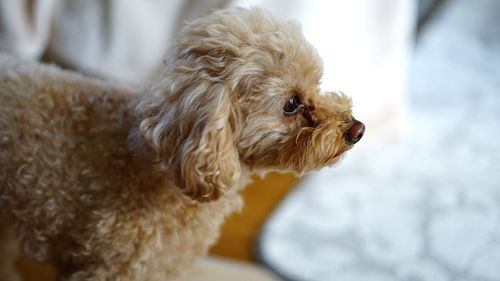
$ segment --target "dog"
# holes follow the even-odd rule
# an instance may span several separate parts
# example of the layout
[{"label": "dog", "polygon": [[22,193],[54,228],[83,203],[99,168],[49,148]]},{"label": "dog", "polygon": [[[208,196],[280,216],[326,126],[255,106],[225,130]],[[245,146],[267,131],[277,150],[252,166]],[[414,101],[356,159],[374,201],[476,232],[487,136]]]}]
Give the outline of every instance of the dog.
[{"label": "dog", "polygon": [[[299,175],[335,164],[364,134],[364,125],[353,117],[350,98],[341,93],[321,93],[319,87],[322,71],[322,63],[316,51],[304,38],[297,24],[273,18],[264,10],[254,8],[219,11],[185,25],[168,53],[160,75],[144,90],[91,78],[55,67],[0,56],[0,232],[4,238],[13,233],[22,254],[37,261],[51,261],[56,267],[59,280],[170,280],[179,276],[198,257],[205,255],[219,235],[219,228],[227,215],[242,208],[239,192],[248,182],[251,174],[273,171],[293,172]],[[1,251],[4,273],[15,257],[14,251]],[[8,246],[9,239],[3,239],[0,245]]]}]

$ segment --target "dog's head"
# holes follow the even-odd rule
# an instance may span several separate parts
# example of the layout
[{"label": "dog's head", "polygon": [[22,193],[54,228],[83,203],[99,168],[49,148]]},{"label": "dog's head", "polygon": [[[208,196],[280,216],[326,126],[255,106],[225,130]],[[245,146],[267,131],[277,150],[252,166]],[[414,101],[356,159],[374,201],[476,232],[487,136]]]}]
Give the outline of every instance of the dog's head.
[{"label": "dog's head", "polygon": [[335,163],[340,155],[360,139],[365,127],[351,116],[351,100],[340,93],[320,93],[318,86],[322,73],[321,61],[314,50],[304,39],[299,27],[293,23],[276,20],[260,9],[239,9],[217,12],[187,25],[180,33],[176,44],[167,57],[163,74],[158,82],[154,83],[147,98],[138,105],[138,112],[141,119],[140,128],[142,135],[156,155],[162,167],[171,172],[175,182],[186,195],[201,202],[216,200],[238,181],[243,164],[251,170],[284,170],[302,173]]}]

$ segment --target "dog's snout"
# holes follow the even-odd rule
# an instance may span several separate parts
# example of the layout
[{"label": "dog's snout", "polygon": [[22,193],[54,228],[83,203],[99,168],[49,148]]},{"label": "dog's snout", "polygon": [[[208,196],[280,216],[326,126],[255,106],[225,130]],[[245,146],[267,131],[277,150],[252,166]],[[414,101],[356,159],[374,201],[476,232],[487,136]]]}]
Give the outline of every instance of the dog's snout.
[{"label": "dog's snout", "polygon": [[365,130],[365,125],[361,122],[357,120],[354,120],[354,122],[344,135],[344,138],[348,141],[352,143],[356,143],[363,137]]}]

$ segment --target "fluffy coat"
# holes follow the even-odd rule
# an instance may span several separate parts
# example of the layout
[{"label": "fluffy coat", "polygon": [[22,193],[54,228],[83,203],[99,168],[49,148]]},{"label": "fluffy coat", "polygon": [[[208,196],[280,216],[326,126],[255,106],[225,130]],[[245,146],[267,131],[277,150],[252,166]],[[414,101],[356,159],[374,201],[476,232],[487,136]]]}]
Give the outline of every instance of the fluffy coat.
[{"label": "fluffy coat", "polygon": [[[242,201],[238,193],[247,183],[251,173],[265,173],[272,170],[291,171],[301,174],[335,163],[353,144],[344,137],[356,121],[351,115],[351,100],[339,93],[320,93],[319,84],[322,72],[321,62],[315,51],[305,40],[296,24],[275,19],[260,9],[239,9],[218,12],[190,23],[180,32],[177,42],[166,56],[163,71],[147,90],[140,90],[86,77],[50,66],[0,56],[0,215],[4,224],[0,234],[12,227],[22,253],[36,260],[51,260],[59,271],[59,280],[164,280],[176,277],[197,257],[205,254],[219,234],[219,227],[227,215],[241,208]],[[292,99],[301,104],[293,114],[283,111]]]}]

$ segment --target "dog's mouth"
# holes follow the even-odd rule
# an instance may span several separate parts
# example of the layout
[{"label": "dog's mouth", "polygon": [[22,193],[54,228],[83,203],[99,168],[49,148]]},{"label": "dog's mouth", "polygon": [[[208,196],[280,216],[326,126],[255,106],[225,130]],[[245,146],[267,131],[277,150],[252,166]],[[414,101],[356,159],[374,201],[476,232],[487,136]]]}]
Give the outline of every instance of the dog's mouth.
[{"label": "dog's mouth", "polygon": [[351,144],[346,143],[346,144],[339,148],[334,154],[329,157],[324,161],[324,165],[328,165],[328,166],[333,164],[340,160],[343,157],[344,153],[351,149],[354,146]]},{"label": "dog's mouth", "polygon": [[353,144],[347,143],[346,145],[341,148],[333,155],[332,159],[336,159],[342,156],[342,155],[353,147]]}]

